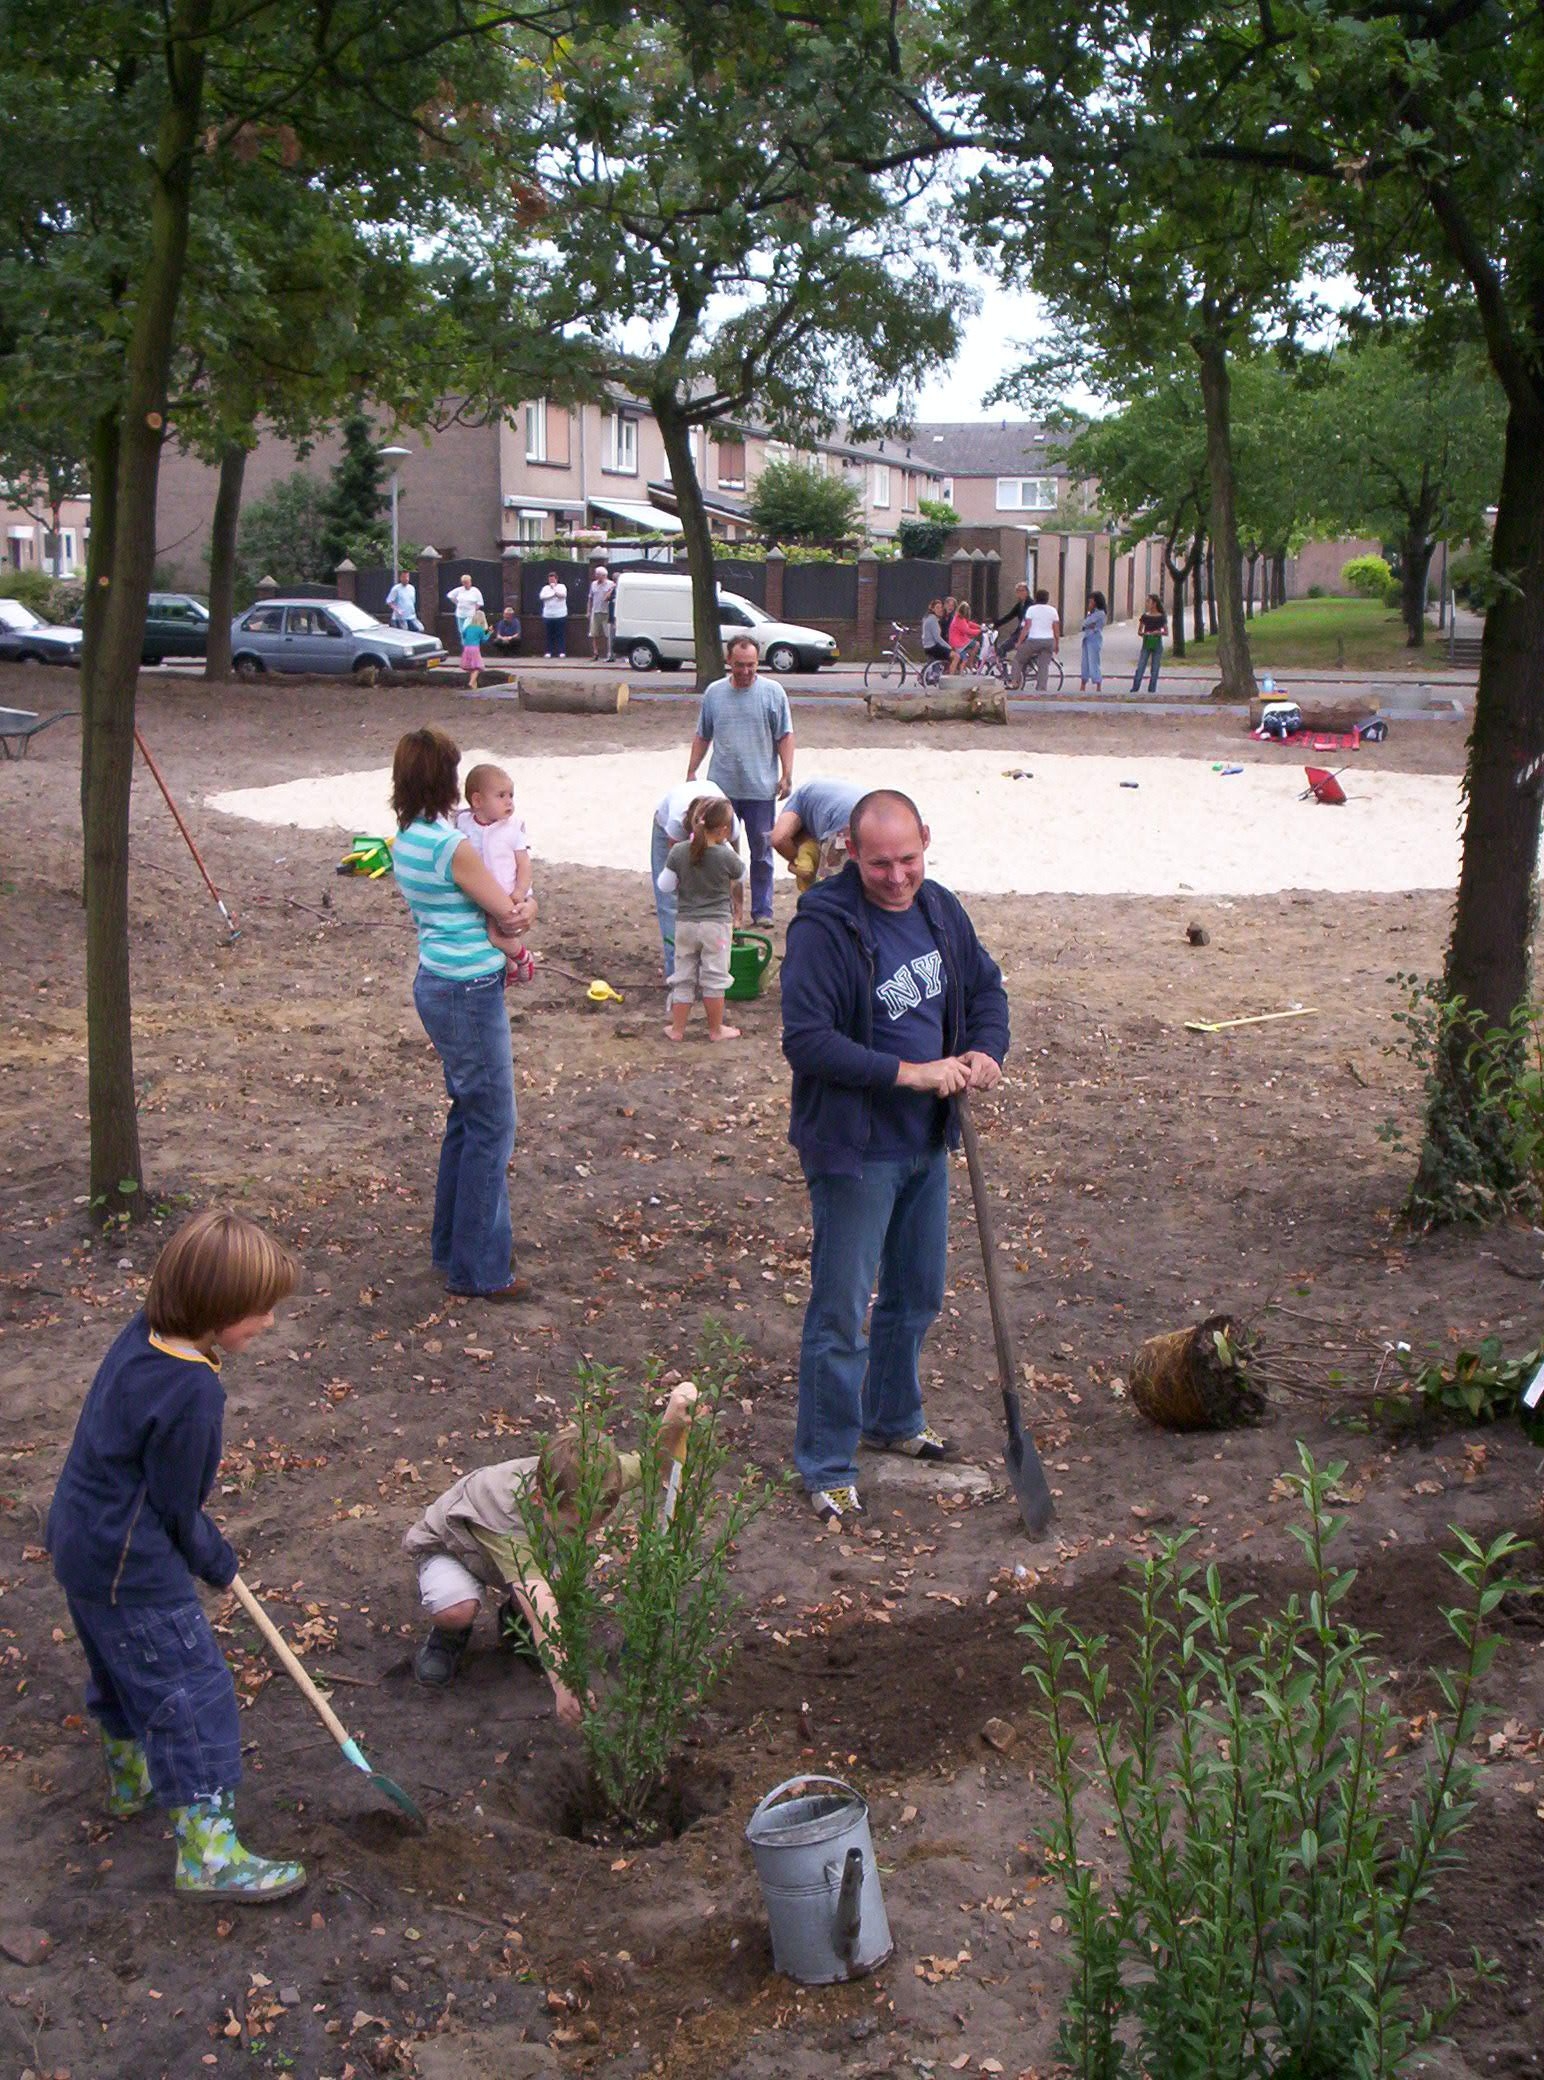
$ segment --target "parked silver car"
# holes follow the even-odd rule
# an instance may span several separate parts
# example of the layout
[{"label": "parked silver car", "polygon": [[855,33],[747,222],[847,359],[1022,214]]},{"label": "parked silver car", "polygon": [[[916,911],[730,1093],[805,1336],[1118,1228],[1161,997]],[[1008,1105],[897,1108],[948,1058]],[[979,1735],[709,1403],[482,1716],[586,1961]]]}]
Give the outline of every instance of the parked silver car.
[{"label": "parked silver car", "polygon": [[433,636],[386,627],[351,601],[277,598],[256,603],[232,623],[232,655],[234,671],[247,678],[271,672],[371,677],[420,669],[444,657],[444,648]]},{"label": "parked silver car", "polygon": [[0,597],[0,660],[78,665],[82,657],[83,633],[80,628],[50,624],[18,600]]}]

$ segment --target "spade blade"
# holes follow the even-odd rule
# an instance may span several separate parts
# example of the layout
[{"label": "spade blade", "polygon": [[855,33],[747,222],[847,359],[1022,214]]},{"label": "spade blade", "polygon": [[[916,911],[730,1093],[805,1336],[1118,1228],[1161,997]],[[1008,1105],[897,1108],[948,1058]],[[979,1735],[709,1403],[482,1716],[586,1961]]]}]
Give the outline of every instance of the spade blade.
[{"label": "spade blade", "polygon": [[1004,1459],[1023,1522],[1032,1535],[1038,1535],[1044,1531],[1053,1514],[1053,1501],[1038,1450],[1023,1428],[1019,1398],[1016,1391],[1008,1390],[1003,1396],[1008,1433],[1004,1453]]}]

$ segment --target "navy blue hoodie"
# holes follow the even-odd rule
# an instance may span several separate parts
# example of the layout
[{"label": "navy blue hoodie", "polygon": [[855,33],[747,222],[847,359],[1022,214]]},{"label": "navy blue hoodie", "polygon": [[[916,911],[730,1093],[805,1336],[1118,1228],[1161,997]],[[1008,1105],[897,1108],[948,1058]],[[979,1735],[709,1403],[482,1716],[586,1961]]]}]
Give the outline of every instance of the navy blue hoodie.
[{"label": "navy blue hoodie", "polygon": [[[801,900],[788,931],[781,977],[783,1051],[794,1073],[789,1138],[798,1152],[806,1177],[823,1174],[860,1175],[869,1138],[871,1093],[894,1085],[899,1067],[897,1057],[872,1047],[875,950],[859,870],[851,861],[838,876],[815,886]],[[944,957],[944,1055],[981,1051],[1002,1062],[1010,1045],[1008,1010],[1000,970],[981,945],[960,901],[939,883],[923,880],[915,898]],[[958,1145],[958,1127],[950,1108],[949,1145]]]},{"label": "navy blue hoodie", "polygon": [[193,1577],[224,1589],[237,1572],[237,1555],[202,1507],[216,1477],[221,1454],[224,1395],[216,1365],[184,1346],[154,1338],[142,1311],[121,1332],[100,1367],[86,1397],[50,1509],[45,1536],[57,1579],[68,1593],[89,1601],[128,1603],[182,1603],[194,1594]]}]

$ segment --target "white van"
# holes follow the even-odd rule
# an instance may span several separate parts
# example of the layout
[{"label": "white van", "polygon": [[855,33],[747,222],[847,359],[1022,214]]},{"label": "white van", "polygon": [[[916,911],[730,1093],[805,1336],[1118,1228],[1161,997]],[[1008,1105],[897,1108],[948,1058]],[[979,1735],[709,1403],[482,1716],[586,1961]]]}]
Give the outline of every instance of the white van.
[{"label": "white van", "polygon": [[[633,670],[672,669],[695,660],[690,576],[646,569],[623,569],[616,577],[614,650]],[[748,632],[757,643],[763,665],[773,673],[811,672],[838,659],[838,647],[831,635],[811,627],[775,620],[753,603],[720,587],[718,592],[721,638],[726,644],[732,636]]]}]

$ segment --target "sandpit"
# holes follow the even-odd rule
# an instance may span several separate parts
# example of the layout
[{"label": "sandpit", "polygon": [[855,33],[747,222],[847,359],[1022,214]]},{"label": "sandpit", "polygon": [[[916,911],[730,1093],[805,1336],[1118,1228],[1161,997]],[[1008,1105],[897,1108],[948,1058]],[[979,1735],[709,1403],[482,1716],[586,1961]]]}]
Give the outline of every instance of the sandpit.
[{"label": "sandpit", "polygon": [[[1006,743],[997,749],[947,752],[922,747],[851,749],[801,757],[795,776],[829,775],[902,788],[917,800],[932,830],[928,870],[961,891],[985,894],[1251,895],[1290,890],[1394,892],[1455,887],[1459,870],[1461,802],[1456,777],[1379,771],[1366,752],[1349,763],[1341,781],[1351,799],[1339,808],[1302,801],[1304,763],[1289,756],[1224,777],[1207,760],[1014,752]],[[646,866],[652,807],[685,772],[682,750],[657,749],[572,756],[522,756],[496,746],[467,752],[463,767],[491,758],[510,769],[536,857],[559,863],[629,871]],[[211,795],[211,809],[272,826],[389,833],[389,770],[378,767]]]}]

